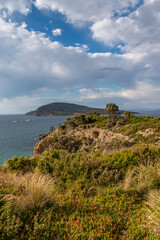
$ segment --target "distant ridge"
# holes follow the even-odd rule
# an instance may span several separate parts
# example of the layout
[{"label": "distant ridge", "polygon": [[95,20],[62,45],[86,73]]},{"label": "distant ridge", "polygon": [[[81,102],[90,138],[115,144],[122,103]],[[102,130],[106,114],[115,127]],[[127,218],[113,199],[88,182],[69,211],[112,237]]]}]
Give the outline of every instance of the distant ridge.
[{"label": "distant ridge", "polygon": [[53,103],[52,103],[39,107],[37,110],[26,113],[25,115],[38,116],[59,116],[72,115],[75,113],[80,113],[87,114],[91,111],[95,111],[100,114],[106,114],[105,109],[97,108],[93,108],[85,106],[75,104],[71,103],[57,102]]},{"label": "distant ridge", "polygon": [[[103,115],[107,114],[105,110],[106,109],[100,108],[94,108],[81,105],[70,103],[58,102],[54,102],[56,103],[52,103],[45,105],[44,105],[38,108],[37,110],[26,113],[25,115],[34,116],[66,116],[73,115],[76,113],[89,114],[87,113],[92,112],[90,111],[96,112]],[[122,114],[124,113],[124,110],[122,110],[118,111]],[[131,112],[131,114],[140,114],[137,112]]]}]

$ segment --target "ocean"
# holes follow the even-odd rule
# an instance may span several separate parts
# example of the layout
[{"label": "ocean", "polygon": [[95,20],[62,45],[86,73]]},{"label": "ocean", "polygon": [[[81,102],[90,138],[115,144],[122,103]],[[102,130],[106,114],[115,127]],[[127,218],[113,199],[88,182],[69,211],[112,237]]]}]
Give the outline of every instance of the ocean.
[{"label": "ocean", "polygon": [[[44,133],[48,133],[51,126],[54,126],[54,128],[57,128],[59,124],[61,124],[65,121],[66,117],[66,116],[41,117],[39,117],[21,115],[0,115],[0,165],[3,165],[7,160],[16,156],[22,156],[31,157],[33,153],[33,149],[35,145],[38,141],[37,139],[39,135]],[[160,117],[160,110],[158,111],[144,111],[139,113],[141,114],[138,115],[147,116]]]},{"label": "ocean", "polygon": [[62,124],[66,118],[66,116],[41,117],[28,116],[22,115],[0,115],[0,165],[3,165],[7,160],[16,156],[22,156],[31,157],[33,153],[33,149],[35,144],[38,142],[37,138],[38,138],[40,134],[47,133],[48,133],[51,126],[55,128],[57,128],[59,124]]}]

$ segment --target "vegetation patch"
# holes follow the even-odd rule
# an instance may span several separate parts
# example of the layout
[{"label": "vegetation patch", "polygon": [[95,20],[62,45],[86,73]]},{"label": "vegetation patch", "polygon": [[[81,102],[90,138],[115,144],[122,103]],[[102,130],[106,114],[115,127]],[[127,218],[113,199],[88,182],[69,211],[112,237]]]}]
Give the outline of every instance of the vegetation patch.
[{"label": "vegetation patch", "polygon": [[48,240],[53,239],[87,239],[111,239],[120,240],[137,239],[156,240],[160,239],[160,149],[159,145],[160,129],[160,119],[148,117],[135,117],[126,112],[123,117],[118,114],[116,105],[108,105],[108,111],[112,111],[112,106],[115,111],[110,117],[102,116],[93,112],[87,115],[77,113],[73,117],[68,119],[53,132],[52,132],[38,143],[34,150],[34,156],[31,158],[17,157],[8,160],[8,165],[0,168],[0,239],[27,239],[44,239]]}]

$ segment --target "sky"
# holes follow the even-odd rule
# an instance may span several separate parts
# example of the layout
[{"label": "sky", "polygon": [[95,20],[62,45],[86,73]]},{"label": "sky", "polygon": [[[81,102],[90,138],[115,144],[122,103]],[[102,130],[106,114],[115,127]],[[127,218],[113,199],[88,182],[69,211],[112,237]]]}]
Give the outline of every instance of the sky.
[{"label": "sky", "polygon": [[120,109],[130,110],[131,109],[160,109],[160,0],[66,0],[0,0],[0,114],[14,114],[25,113],[29,111],[37,109],[39,106],[54,102],[63,102],[74,103],[87,106],[105,108],[106,104],[112,102],[116,103]]}]

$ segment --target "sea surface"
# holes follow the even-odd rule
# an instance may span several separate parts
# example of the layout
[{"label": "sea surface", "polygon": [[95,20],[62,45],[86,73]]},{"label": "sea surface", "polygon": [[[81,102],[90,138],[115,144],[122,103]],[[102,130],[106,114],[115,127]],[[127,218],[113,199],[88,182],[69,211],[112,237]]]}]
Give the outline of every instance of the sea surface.
[{"label": "sea surface", "polygon": [[[39,135],[44,133],[48,133],[51,126],[54,126],[54,128],[57,128],[59,124],[61,124],[65,121],[66,117],[66,116],[41,117],[39,117],[21,115],[0,115],[0,165],[3,165],[7,160],[16,156],[22,156],[31,157],[33,153],[33,149],[38,140]],[[147,116],[160,117],[160,110],[156,111],[145,111],[139,113],[141,114],[138,115]]]},{"label": "sea surface", "polygon": [[28,116],[22,115],[0,115],[0,165],[3,165],[7,160],[16,156],[22,156],[31,157],[33,153],[33,151],[34,145],[38,142],[37,138],[38,140],[39,135],[44,133],[48,133],[51,126],[55,128],[57,128],[59,124],[62,124],[66,118],[66,116],[41,117]]}]

